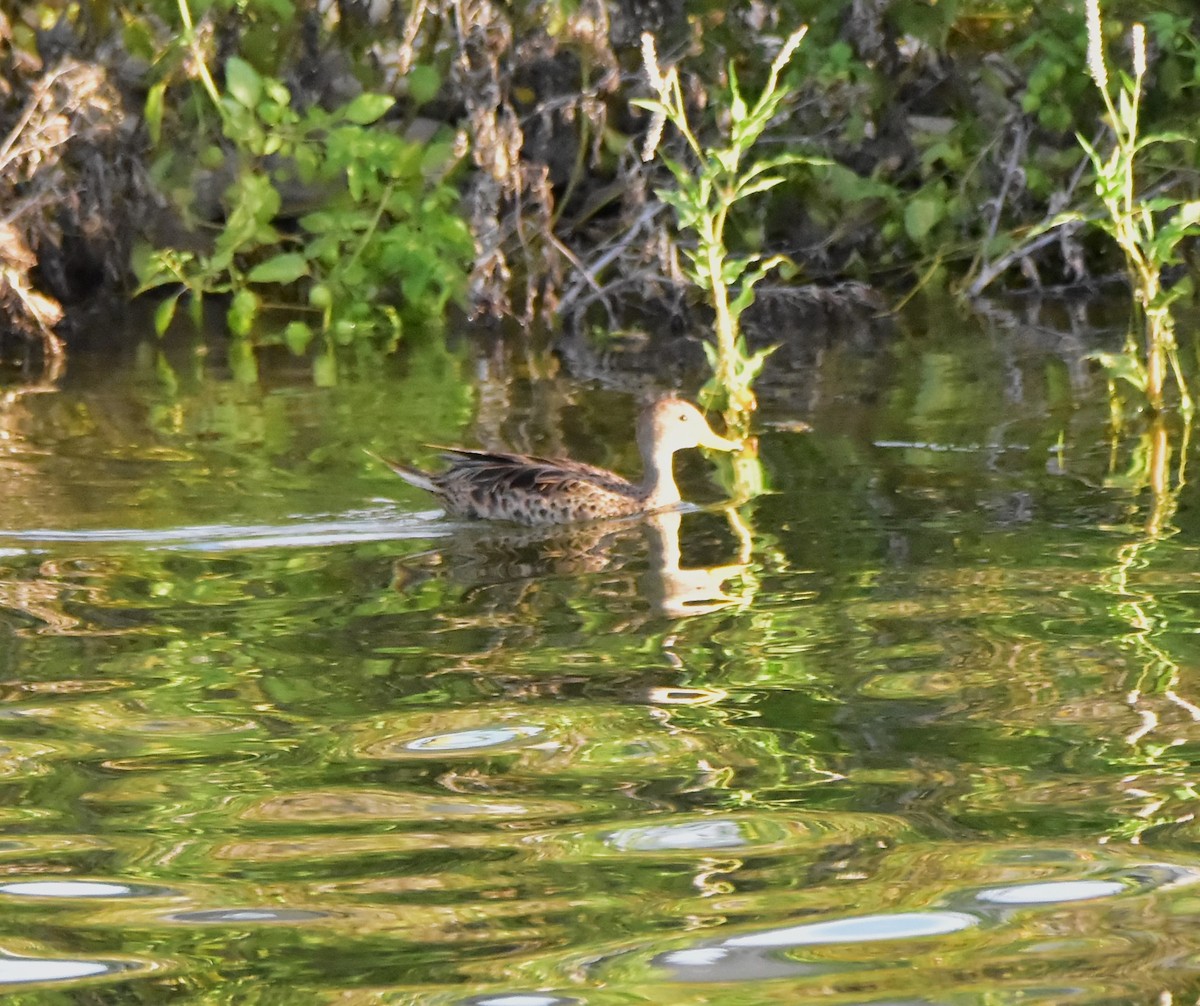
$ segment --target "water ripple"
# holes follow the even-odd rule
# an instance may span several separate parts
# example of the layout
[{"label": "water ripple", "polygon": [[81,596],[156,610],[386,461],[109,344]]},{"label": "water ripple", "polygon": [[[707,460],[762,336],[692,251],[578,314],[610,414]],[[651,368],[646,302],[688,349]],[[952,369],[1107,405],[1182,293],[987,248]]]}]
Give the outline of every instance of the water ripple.
[{"label": "water ripple", "polygon": [[25,530],[0,530],[0,542],[9,546],[0,550],[0,555],[16,556],[41,551],[48,547],[68,543],[103,544],[136,544],[151,550],[215,552],[252,549],[307,548],[361,542],[444,537],[454,532],[454,524],[430,520],[440,512],[412,514],[382,509],[342,514],[334,518],[298,517],[289,523],[248,525],[224,524],[200,525],[161,529],[116,528],[81,530],[41,528]]},{"label": "water ripple", "polygon": [[506,799],[450,795],[398,794],[383,791],[344,790],[302,792],[272,796],[246,809],[242,814],[244,819],[267,821],[293,821],[347,823],[358,821],[399,820],[505,819],[568,816],[579,811],[579,806],[569,801],[546,799]]}]

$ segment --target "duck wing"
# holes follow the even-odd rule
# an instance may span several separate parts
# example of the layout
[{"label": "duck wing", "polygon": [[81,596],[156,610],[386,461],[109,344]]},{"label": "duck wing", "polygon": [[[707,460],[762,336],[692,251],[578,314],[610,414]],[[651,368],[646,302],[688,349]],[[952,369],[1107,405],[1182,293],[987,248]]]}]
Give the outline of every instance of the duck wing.
[{"label": "duck wing", "polygon": [[569,459],[435,446],[450,467],[441,477],[448,480],[465,481],[490,495],[507,493],[549,495],[572,488],[583,483],[614,493],[625,494],[634,488],[629,481],[608,470]]}]

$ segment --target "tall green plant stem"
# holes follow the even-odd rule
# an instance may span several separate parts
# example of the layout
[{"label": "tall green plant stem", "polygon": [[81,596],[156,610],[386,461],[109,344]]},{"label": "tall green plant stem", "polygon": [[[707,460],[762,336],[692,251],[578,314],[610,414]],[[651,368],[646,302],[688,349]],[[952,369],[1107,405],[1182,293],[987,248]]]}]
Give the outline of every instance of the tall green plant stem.
[{"label": "tall green plant stem", "polygon": [[[752,388],[748,385],[742,388],[737,387],[734,363],[738,355],[735,341],[740,331],[730,310],[728,291],[721,279],[724,271],[725,257],[724,231],[727,213],[726,206],[721,206],[715,214],[706,221],[703,231],[702,244],[706,246],[705,263],[711,297],[715,313],[716,345],[716,365],[714,377],[717,385],[728,390],[727,411],[737,414],[740,426],[745,422],[743,418],[756,409],[757,403]],[[736,436],[744,437],[749,431],[744,428],[733,431]]]},{"label": "tall green plant stem", "polygon": [[675,188],[658,190],[658,195],[674,209],[680,230],[695,234],[695,248],[683,246],[687,275],[706,295],[715,313],[715,340],[705,346],[714,375],[701,394],[705,404],[722,410],[730,434],[745,440],[749,433],[751,415],[758,405],[751,385],[763,367],[767,352],[749,353],[740,332],[740,315],[753,302],[755,285],[772,270],[786,262],[785,257],[729,253],[726,242],[726,226],[731,208],[743,198],[768,190],[785,179],[771,170],[789,163],[813,163],[814,159],[788,154],[743,165],[744,159],[771,121],[789,91],[779,78],[807,30],[802,27],[788,38],[771,65],[765,87],[752,106],[740,94],[735,67],[729,65],[729,133],[724,146],[702,147],[689,121],[677,68],[660,69],[653,36],[643,35],[643,55],[647,76],[657,98],[635,100],[634,104],[654,114],[643,153],[645,161],[655,156],[665,123],[671,122],[690,150],[690,164],[659,154],[675,179]]},{"label": "tall green plant stem", "polygon": [[[1180,293],[1162,290],[1161,268],[1177,260],[1176,246],[1183,237],[1194,230],[1200,211],[1200,203],[1177,203],[1170,200],[1139,200],[1135,190],[1136,156],[1150,144],[1185,138],[1176,136],[1140,135],[1139,113],[1146,71],[1145,26],[1135,23],[1132,33],[1133,78],[1122,75],[1116,103],[1111,95],[1104,52],[1099,0],[1087,0],[1088,68],[1103,100],[1107,119],[1115,137],[1114,148],[1107,158],[1081,137],[1080,141],[1096,171],[1096,190],[1109,218],[1101,224],[1121,249],[1144,326],[1144,359],[1135,366],[1136,377],[1153,412],[1160,413],[1164,406],[1164,389],[1170,372],[1179,391],[1181,411],[1190,418],[1194,406],[1179,361],[1169,303]],[[1127,337],[1126,356],[1136,362],[1137,347],[1132,331]],[[1155,218],[1155,211],[1172,210],[1174,215],[1160,226]]]},{"label": "tall green plant stem", "polygon": [[201,53],[189,7],[188,0],[178,0],[178,6],[185,33],[185,39],[194,61],[197,72],[206,91],[216,108],[220,111],[222,106],[219,91],[206,63],[203,53]]},{"label": "tall green plant stem", "polygon": [[[1135,157],[1138,149],[1140,104],[1145,70],[1144,57],[1144,38],[1135,37],[1135,72],[1131,90],[1123,90],[1120,97],[1125,98],[1123,114],[1118,113],[1105,82],[1096,79],[1116,141],[1112,163],[1115,187],[1105,186],[1101,195],[1112,224],[1112,235],[1123,253],[1133,289],[1145,318],[1146,392],[1152,408],[1161,412],[1168,356],[1174,357],[1174,338],[1168,309],[1156,306],[1161,298],[1161,279],[1159,270],[1149,259],[1143,248],[1144,238],[1153,236],[1153,222],[1147,209],[1135,205]],[[1131,349],[1135,349],[1131,333],[1128,338]]]}]

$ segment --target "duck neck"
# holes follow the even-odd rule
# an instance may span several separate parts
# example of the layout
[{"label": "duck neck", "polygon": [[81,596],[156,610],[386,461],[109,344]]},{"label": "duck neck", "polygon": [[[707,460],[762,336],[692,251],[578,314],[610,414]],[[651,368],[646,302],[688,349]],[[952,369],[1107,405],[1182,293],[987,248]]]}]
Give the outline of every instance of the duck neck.
[{"label": "duck neck", "polygon": [[673,475],[673,451],[659,447],[646,453],[644,475],[642,485],[647,505],[652,508],[659,508],[671,506],[681,502],[681,497]]}]

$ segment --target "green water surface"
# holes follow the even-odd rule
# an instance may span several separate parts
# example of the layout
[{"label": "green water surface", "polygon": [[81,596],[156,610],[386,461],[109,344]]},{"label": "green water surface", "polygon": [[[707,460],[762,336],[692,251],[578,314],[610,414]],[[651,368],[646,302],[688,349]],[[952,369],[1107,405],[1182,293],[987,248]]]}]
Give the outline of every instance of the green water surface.
[{"label": "green water surface", "polygon": [[636,474],[633,395],[576,383],[519,350],[419,345],[395,361],[319,389],[301,365],[263,366],[258,384],[236,382],[217,353],[148,345],[125,361],[80,357],[53,387],[13,384],[0,407],[0,986],[11,1003],[301,1003],[528,1006],[645,1004],[1194,1003],[1200,990],[1200,827],[1195,820],[1200,728],[1200,556],[1194,487],[1153,498],[1136,434],[1110,441],[1103,381],[1081,357],[1092,346],[1070,326],[913,318],[871,353],[826,351],[811,371],[777,378],[762,415],[762,453],[773,491],[729,515],[705,458],[680,457],[680,482],[698,507],[671,519],[547,536],[453,522],[363,452],[429,461],[423,442],[480,444],[571,455]]}]

